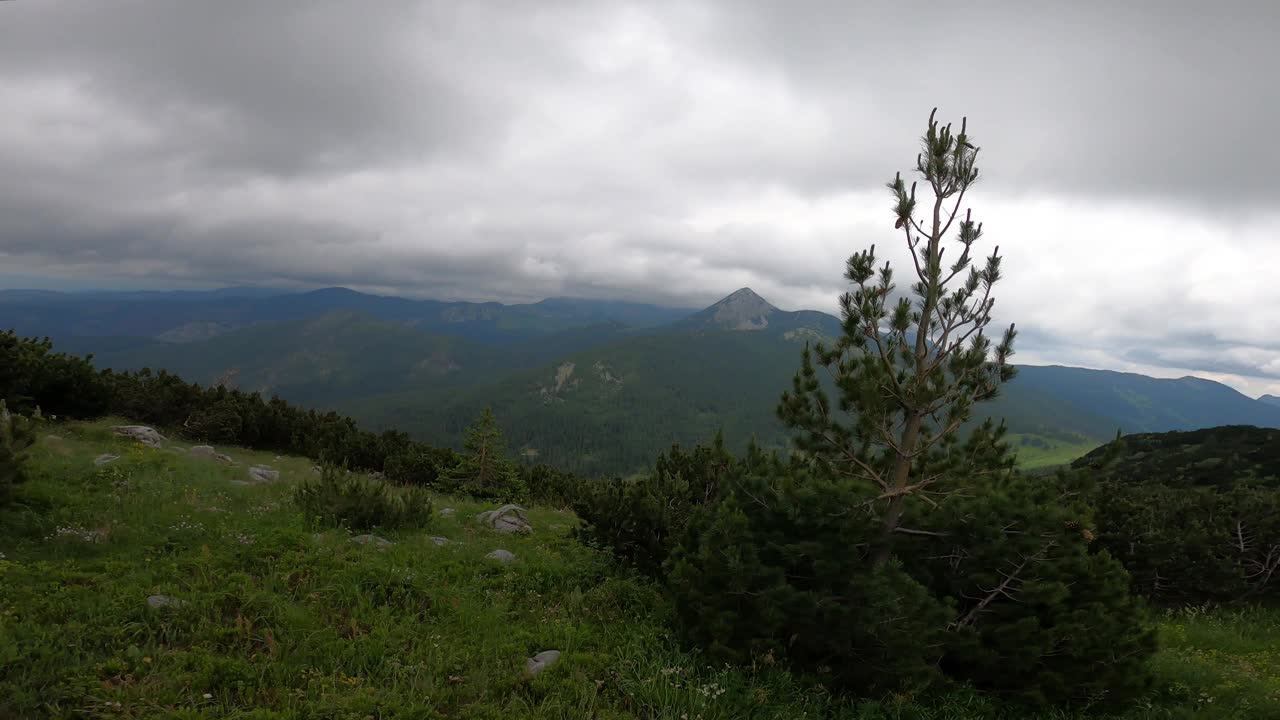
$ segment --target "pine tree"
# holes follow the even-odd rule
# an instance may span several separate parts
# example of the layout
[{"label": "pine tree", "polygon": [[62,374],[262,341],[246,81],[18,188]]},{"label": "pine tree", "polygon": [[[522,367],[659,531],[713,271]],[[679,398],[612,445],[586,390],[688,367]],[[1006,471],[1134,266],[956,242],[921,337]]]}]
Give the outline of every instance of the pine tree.
[{"label": "pine tree", "polygon": [[526,493],[517,465],[506,456],[504,436],[491,409],[486,407],[473,425],[468,428],[463,453],[458,463],[448,475],[454,490],[481,498],[517,501],[525,497]]},{"label": "pine tree", "polygon": [[8,502],[14,488],[26,480],[25,466],[27,450],[33,445],[35,440],[31,422],[19,416],[12,415],[7,408],[4,400],[0,398],[0,506]]},{"label": "pine tree", "polygon": [[[963,120],[958,134],[937,122],[932,112],[915,167],[930,192],[924,218],[919,218],[915,181],[908,190],[900,172],[888,186],[894,197],[895,226],[912,255],[914,275],[910,297],[898,294],[889,262],[878,268],[875,245],[848,258],[845,277],[856,287],[840,297],[844,335],[831,347],[820,344],[804,352],[802,368],[777,409],[782,422],[799,433],[795,443],[807,458],[864,490],[860,505],[873,515],[881,530],[867,549],[875,566],[888,562],[898,536],[924,533],[902,524],[912,505],[936,506],[943,496],[961,490],[954,466],[937,472],[938,460],[957,449],[956,433],[971,416],[974,403],[994,397],[1001,383],[1011,379],[1014,328],[1011,324],[994,350],[985,332],[994,306],[993,287],[1001,277],[999,248],[994,249],[980,270],[972,260],[983,227],[963,205],[967,193],[980,176],[975,162],[978,152]],[[840,397],[839,413],[835,412],[814,364],[827,370]],[[959,255],[949,266],[944,265],[945,241],[954,228]]]}]

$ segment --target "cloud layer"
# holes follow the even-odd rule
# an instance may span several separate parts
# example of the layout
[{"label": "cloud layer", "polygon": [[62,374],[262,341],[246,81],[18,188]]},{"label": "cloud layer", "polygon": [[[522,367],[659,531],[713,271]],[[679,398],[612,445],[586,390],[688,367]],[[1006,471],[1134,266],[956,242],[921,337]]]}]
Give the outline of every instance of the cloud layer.
[{"label": "cloud layer", "polygon": [[1280,94],[1268,91],[1267,75],[1280,64],[1280,7],[1270,2],[978,3],[950,15],[931,3],[299,2],[257,3],[45,2],[0,3],[0,253],[6,274],[71,278],[88,286],[125,283],[330,285],[445,298],[521,300],[564,294],[698,305],[747,284],[782,307],[833,309],[846,255],[873,242],[901,261],[882,183],[913,163],[917,136],[934,104],[946,120],[967,114],[982,151],[984,180],[972,197],[973,209],[1006,256],[1008,278],[999,291],[1000,319],[1027,329],[1019,359],[1222,379],[1252,394],[1280,391],[1280,246],[1277,242],[1280,152],[1267,119],[1280,115]]}]

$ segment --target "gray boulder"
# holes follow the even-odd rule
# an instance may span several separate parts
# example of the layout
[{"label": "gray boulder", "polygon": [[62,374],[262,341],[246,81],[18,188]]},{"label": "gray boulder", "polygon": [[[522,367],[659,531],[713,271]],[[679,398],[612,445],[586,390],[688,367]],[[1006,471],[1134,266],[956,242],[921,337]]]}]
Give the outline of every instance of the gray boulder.
[{"label": "gray boulder", "polygon": [[111,454],[105,454],[105,453],[96,457],[93,461],[95,466],[102,466],[119,459],[119,456]]},{"label": "gray boulder", "polygon": [[254,483],[264,483],[278,481],[280,476],[279,471],[259,466],[252,466],[248,468],[248,475]]},{"label": "gray boulder", "polygon": [[232,465],[236,463],[231,457],[225,454],[219,453],[211,446],[207,445],[192,446],[187,452],[191,457],[205,457],[213,459],[224,464]]},{"label": "gray boulder", "polygon": [[450,507],[446,507],[441,509],[438,514],[442,517],[451,517],[456,514],[456,510]]},{"label": "gray boulder", "polygon": [[477,521],[500,533],[531,533],[533,529],[526,516],[524,508],[511,504],[503,506],[496,510],[479,513],[476,517]]},{"label": "gray boulder", "polygon": [[484,558],[495,560],[501,563],[506,564],[510,563],[516,560],[516,556],[512,553],[504,549],[497,549],[487,554]]},{"label": "gray boulder", "polygon": [[152,609],[160,609],[168,607],[179,608],[189,604],[183,600],[163,595],[151,595],[146,600],[146,604]]},{"label": "gray boulder", "polygon": [[369,534],[352,537],[352,542],[364,546],[371,545],[379,550],[386,550],[395,544],[391,541]]},{"label": "gray boulder", "polygon": [[561,653],[557,650],[546,650],[538,653],[532,657],[526,660],[526,670],[530,676],[536,676],[548,667],[556,663],[560,659]]},{"label": "gray boulder", "polygon": [[439,546],[444,546],[450,544],[450,540],[446,538],[438,536],[434,536],[429,539],[434,545]]},{"label": "gray boulder", "polygon": [[133,439],[141,443],[150,447],[161,447],[165,439],[160,433],[151,427],[138,425],[122,425],[118,426],[112,426],[111,429],[117,436]]}]

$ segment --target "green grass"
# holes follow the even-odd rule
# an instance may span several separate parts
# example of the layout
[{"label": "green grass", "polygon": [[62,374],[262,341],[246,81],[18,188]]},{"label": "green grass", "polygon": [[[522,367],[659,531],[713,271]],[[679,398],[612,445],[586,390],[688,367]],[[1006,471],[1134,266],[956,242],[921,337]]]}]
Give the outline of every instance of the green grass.
[{"label": "green grass", "polygon": [[[531,508],[532,537],[494,535],[469,519],[491,505],[437,497],[434,506],[457,508],[455,517],[437,517],[424,529],[374,532],[396,543],[385,550],[352,542],[346,530],[309,525],[291,499],[292,484],[311,473],[311,461],[230,449],[240,468],[118,441],[101,424],[56,426],[60,440],[41,440],[34,454],[35,477],[20,493],[19,504],[0,513],[0,718],[599,718],[786,718],[958,720],[994,717],[1075,718],[1052,711],[1034,716],[963,690],[891,697],[877,702],[841,700],[777,668],[714,668],[676,643],[666,604],[654,586],[621,570],[607,557],[570,539],[574,517],[554,508]],[[1158,689],[1124,718],[1280,718],[1280,614],[1266,611],[1185,611],[1163,615]],[[281,469],[279,485],[235,486],[251,461]],[[524,658],[547,648],[563,651],[562,660],[534,679],[523,676]],[[503,566],[483,556],[499,546],[515,553],[519,561]],[[165,595],[187,603],[155,610],[146,606],[149,595]],[[123,457],[104,469],[94,469],[91,458],[108,450]],[[432,535],[453,541],[439,548]]]},{"label": "green grass", "polygon": [[1019,443],[1024,434],[1010,433],[1006,439],[1017,452],[1018,466],[1024,470],[1035,470],[1068,464],[1095,449],[1101,444],[1097,441],[1083,438],[1073,441],[1069,441],[1032,434],[1026,435],[1046,444],[1047,448],[1028,446]]}]

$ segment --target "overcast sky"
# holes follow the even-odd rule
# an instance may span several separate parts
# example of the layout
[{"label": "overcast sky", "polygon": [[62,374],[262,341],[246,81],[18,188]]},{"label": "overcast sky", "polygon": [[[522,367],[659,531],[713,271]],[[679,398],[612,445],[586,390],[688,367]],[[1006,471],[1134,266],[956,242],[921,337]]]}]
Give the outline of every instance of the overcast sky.
[{"label": "overcast sky", "polygon": [[874,242],[890,260],[905,260],[882,183],[911,166],[930,107],[948,122],[967,114],[985,179],[969,194],[974,213],[1006,257],[1007,279],[998,290],[999,319],[1025,329],[1017,361],[1212,377],[1249,393],[1280,392],[1280,145],[1273,122],[1280,116],[1280,2],[901,2],[391,2],[176,2],[17,0],[0,3],[0,280],[6,286],[84,287],[347,286],[370,291],[443,298],[521,301],[556,295],[619,298],[695,307],[748,285],[780,307],[834,310],[846,256]]}]

